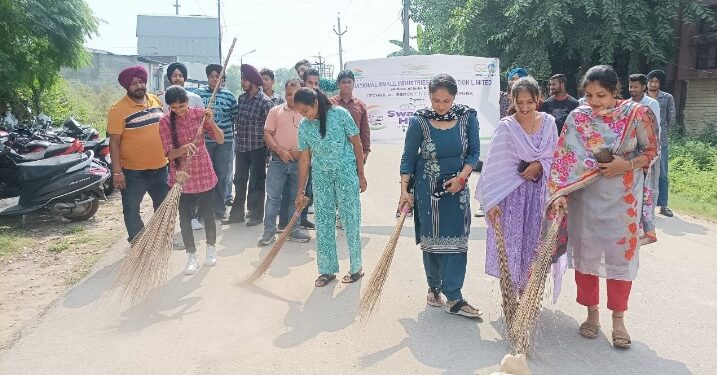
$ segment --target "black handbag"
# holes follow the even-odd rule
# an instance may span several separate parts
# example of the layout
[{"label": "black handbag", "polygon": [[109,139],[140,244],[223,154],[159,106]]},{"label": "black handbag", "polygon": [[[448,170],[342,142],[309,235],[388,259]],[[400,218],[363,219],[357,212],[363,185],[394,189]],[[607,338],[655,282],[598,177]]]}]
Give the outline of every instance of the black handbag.
[{"label": "black handbag", "polygon": [[434,191],[431,195],[433,199],[440,199],[447,194],[449,194],[447,190],[446,189],[445,182],[457,176],[457,172],[453,174],[449,175],[443,177],[438,180],[435,188]]}]

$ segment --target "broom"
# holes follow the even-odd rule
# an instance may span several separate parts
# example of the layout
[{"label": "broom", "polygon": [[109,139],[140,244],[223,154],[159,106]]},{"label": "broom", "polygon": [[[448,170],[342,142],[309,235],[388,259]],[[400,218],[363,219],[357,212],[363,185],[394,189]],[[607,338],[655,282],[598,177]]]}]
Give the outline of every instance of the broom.
[{"label": "broom", "polygon": [[510,333],[517,306],[516,294],[512,282],[504,239],[504,235],[500,218],[502,213],[499,209],[493,224],[496,236],[497,248],[499,261],[500,273],[500,285],[502,297],[502,306],[508,334]]},{"label": "broom", "polygon": [[531,273],[524,293],[518,305],[509,334],[512,344],[513,351],[517,354],[526,354],[529,346],[533,328],[539,311],[542,304],[543,295],[546,279],[551,266],[553,253],[556,246],[556,242],[559,229],[564,216],[564,212],[560,211],[553,220],[541,244],[536,258],[532,265]]},{"label": "broom", "polygon": [[397,244],[406,216],[412,209],[405,203],[401,208],[400,214],[396,224],[383,253],[379,259],[377,265],[372,273],[367,286],[360,299],[357,314],[362,321],[368,320],[373,312],[380,298],[393,258]]},{"label": "broom", "polygon": [[[176,173],[176,182],[169,191],[165,199],[139,234],[132,240],[130,252],[119,267],[113,286],[123,286],[121,302],[129,301],[136,302],[145,298],[151,291],[165,282],[167,277],[169,261],[173,248],[172,237],[174,232],[178,210],[179,202],[185,182],[190,178],[186,170],[193,158],[193,154],[189,154],[181,170]],[[228,62],[236,42],[236,38],[234,38],[221,71],[219,81],[223,79]],[[194,140],[195,145],[203,134],[206,117],[203,117]],[[221,84],[217,84],[208,102],[207,109],[212,109],[217,91]]]},{"label": "broom", "polygon": [[291,232],[291,230],[301,215],[301,213],[306,204],[302,203],[299,209],[297,208],[284,230],[282,234],[281,234],[272,248],[267,254],[259,265],[252,274],[248,276],[246,280],[244,280],[242,284],[252,284],[263,276],[268,270],[274,259],[282,248],[288,237]]}]

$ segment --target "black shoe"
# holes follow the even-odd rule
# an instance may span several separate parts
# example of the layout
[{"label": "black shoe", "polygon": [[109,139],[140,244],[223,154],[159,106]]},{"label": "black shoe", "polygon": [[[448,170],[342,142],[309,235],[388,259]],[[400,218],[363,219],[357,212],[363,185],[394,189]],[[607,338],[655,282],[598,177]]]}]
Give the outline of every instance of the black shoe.
[{"label": "black shoe", "polygon": [[311,222],[307,219],[302,219],[300,226],[301,229],[310,230],[314,230],[315,228],[315,224]]},{"label": "black shoe", "polygon": [[222,224],[225,225],[227,225],[235,223],[242,223],[246,220],[242,217],[234,217],[230,216],[227,218],[222,220]]},{"label": "black shoe", "polygon": [[228,206],[232,206],[233,204],[233,199],[230,198],[230,199],[225,200],[225,205]]},{"label": "black shoe", "polygon": [[282,232],[284,231],[287,225],[288,224],[279,224],[277,228],[277,232],[281,233]]},{"label": "black shoe", "polygon": [[250,218],[246,225],[247,227],[251,227],[256,226],[262,223],[264,221],[261,219]]},{"label": "black shoe", "polygon": [[669,217],[673,217],[674,215],[673,213],[668,207],[664,206],[660,209],[659,213],[664,216]]}]

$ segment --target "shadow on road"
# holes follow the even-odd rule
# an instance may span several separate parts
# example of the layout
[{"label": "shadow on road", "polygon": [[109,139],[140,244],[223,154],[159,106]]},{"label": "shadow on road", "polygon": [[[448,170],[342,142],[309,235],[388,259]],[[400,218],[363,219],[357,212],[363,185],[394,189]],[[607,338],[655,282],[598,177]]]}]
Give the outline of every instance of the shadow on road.
[{"label": "shadow on road", "polygon": [[360,295],[360,289],[363,279],[351,284],[342,285],[342,290],[334,297],[334,288],[340,283],[340,274],[337,279],[326,286],[321,288],[314,288],[308,300],[302,304],[294,302],[290,304],[290,308],[284,320],[287,331],[275,339],[275,345],[280,348],[286,348],[295,347],[323,332],[334,332],[339,331],[351,325],[354,321]]},{"label": "shadow on road", "polygon": [[425,310],[419,313],[416,319],[400,319],[399,321],[408,336],[394,346],[363,356],[360,360],[361,367],[368,368],[377,364],[387,359],[395,353],[405,348],[409,349],[413,357],[418,361],[427,366],[438,369],[443,369],[445,374],[472,374],[477,369],[498,364],[505,354],[505,346],[495,342],[481,339],[480,328],[481,320],[473,320],[458,316],[449,315],[441,309],[427,306]]}]

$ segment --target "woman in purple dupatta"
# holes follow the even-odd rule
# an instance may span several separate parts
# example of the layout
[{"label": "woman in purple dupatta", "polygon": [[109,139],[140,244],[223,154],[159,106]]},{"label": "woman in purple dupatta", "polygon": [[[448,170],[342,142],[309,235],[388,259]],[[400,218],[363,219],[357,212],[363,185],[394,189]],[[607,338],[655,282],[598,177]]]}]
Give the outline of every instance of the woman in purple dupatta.
[{"label": "woman in purple dupatta", "polygon": [[[487,213],[488,232],[486,254],[486,273],[499,279],[500,273],[494,224],[496,220],[500,220],[504,233],[504,240],[512,283],[520,295],[528,280],[531,264],[536,253],[545,211],[545,201],[547,197],[547,179],[557,141],[557,128],[553,117],[545,113],[537,112],[540,91],[538,83],[532,77],[523,77],[513,85],[511,94],[516,114],[502,118],[497,127],[476,189],[476,199],[480,201]],[[528,165],[523,172],[519,172],[520,163],[527,161]]]}]

